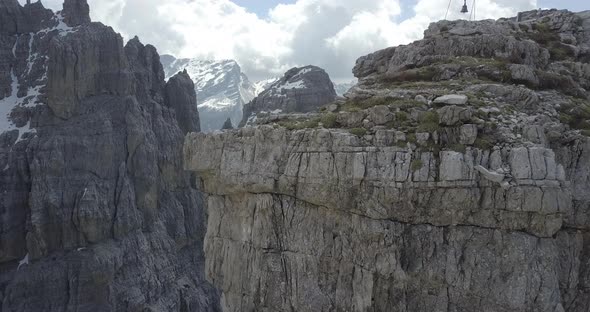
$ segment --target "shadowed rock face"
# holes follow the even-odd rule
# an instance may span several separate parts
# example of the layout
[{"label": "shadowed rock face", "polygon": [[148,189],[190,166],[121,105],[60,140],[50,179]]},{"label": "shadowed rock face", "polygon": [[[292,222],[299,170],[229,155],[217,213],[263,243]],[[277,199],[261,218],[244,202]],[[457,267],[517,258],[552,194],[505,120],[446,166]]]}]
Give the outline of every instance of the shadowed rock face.
[{"label": "shadowed rock face", "polygon": [[234,128],[233,126],[230,118],[228,118],[223,125],[221,129],[222,130],[229,130]]},{"label": "shadowed rock face", "polygon": [[90,23],[91,21],[89,14],[90,10],[86,0],[65,0],[63,5],[63,9],[62,14],[64,18],[64,22],[68,25],[73,27],[81,25]]},{"label": "shadowed rock face", "polygon": [[183,170],[181,153],[184,133],[199,130],[194,90],[188,77],[181,73],[166,84],[156,48],[133,39],[124,48],[122,38],[110,28],[99,23],[90,23],[86,1],[66,1],[62,15],[55,15],[37,3],[22,7],[15,1],[0,1],[0,16],[11,18],[13,28],[0,28],[0,110],[9,114],[0,116],[0,253],[0,311],[219,311],[217,292],[204,280],[202,246],[204,223],[201,194],[191,185],[189,175]]},{"label": "shadowed rock face", "polygon": [[304,113],[314,111],[324,105],[333,101],[336,97],[334,86],[326,72],[322,69],[312,65],[299,68],[294,68],[286,72],[285,75],[270,86],[263,92],[246,105],[243,110],[243,118],[240,125],[244,126],[250,118],[261,112],[275,112],[292,113],[297,112]]},{"label": "shadowed rock face", "polygon": [[590,305],[590,115],[589,91],[590,14],[552,10],[521,13],[519,18],[494,21],[444,21],[430,25],[424,39],[409,45],[385,49],[360,58],[353,69],[360,83],[319,113],[258,115],[256,126],[209,134],[197,133],[187,135],[184,148],[185,166],[200,175],[208,209],[208,229],[205,237],[206,277],[223,292],[222,308],[226,311],[508,311],[587,312]]},{"label": "shadowed rock face", "polygon": [[184,134],[191,132],[200,132],[199,117],[197,109],[197,102],[193,83],[190,77],[186,71],[183,71],[170,78],[165,89],[166,102],[170,104],[175,111],[180,128],[182,129]]}]

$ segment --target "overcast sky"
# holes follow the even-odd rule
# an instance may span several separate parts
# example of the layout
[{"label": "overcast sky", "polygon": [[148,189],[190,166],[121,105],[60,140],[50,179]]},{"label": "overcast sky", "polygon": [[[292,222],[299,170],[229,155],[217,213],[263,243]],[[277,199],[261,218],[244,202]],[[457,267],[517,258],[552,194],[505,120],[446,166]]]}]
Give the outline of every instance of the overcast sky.
[{"label": "overcast sky", "polygon": [[[172,54],[178,57],[194,57],[204,59],[236,59],[250,78],[256,80],[280,75],[293,66],[312,64],[326,69],[334,80],[340,82],[352,79],[351,70],[357,58],[379,49],[394,45],[405,44],[421,38],[424,30],[432,22],[444,18],[449,1],[443,0],[206,0],[89,0],[93,20],[102,22],[113,27],[127,39],[137,34],[143,42],[155,45],[161,54]],[[577,11],[590,9],[590,0],[477,0],[475,19],[513,16],[519,11],[538,8],[557,7]],[[452,0],[449,19],[470,17],[458,13],[464,0]],[[45,5],[54,9],[61,9],[62,0],[42,0]],[[474,0],[467,0],[470,9]]]}]

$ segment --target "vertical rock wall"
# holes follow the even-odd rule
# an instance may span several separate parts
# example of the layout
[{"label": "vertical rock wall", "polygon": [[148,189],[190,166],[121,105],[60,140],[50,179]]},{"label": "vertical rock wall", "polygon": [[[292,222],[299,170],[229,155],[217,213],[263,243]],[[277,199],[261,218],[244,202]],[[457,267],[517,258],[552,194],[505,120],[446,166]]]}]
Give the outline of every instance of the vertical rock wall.
[{"label": "vertical rock wall", "polygon": [[423,40],[404,46],[388,48],[360,58],[353,70],[360,82],[345,95],[316,114],[285,114],[258,119],[255,127],[208,134],[189,134],[184,145],[185,167],[199,175],[205,195],[209,217],[205,245],[207,278],[222,291],[221,303],[224,311],[507,311],[587,312],[589,306],[590,212],[590,119],[589,14],[554,10],[537,10],[520,14],[520,19],[501,19],[497,21],[443,21],[430,25]]},{"label": "vertical rock wall", "polygon": [[[86,1],[66,1],[62,12],[55,15],[37,3],[22,7],[14,1],[1,0],[0,15],[13,17],[15,28],[2,28],[0,55],[12,55],[0,64],[0,89],[4,97],[0,105],[14,105],[0,139],[0,311],[219,311],[217,292],[204,280],[202,242],[205,233],[202,197],[191,185],[188,174],[183,169],[181,156],[183,137],[189,131],[199,131],[198,124],[184,122],[191,117],[198,121],[194,90],[185,75],[180,75],[167,84],[155,47],[142,45],[136,38],[123,47],[122,38],[110,28],[99,23],[90,23]],[[166,90],[175,93],[175,97],[166,96]]]}]

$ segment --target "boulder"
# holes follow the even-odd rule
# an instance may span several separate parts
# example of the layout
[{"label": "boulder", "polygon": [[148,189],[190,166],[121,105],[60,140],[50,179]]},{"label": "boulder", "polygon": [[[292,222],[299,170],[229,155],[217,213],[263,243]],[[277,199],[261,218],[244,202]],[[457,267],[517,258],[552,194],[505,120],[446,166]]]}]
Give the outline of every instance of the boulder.
[{"label": "boulder", "polygon": [[466,124],[461,126],[460,131],[460,135],[459,142],[460,144],[469,145],[473,145],[477,139],[478,131],[477,125],[473,124]]},{"label": "boulder", "polygon": [[482,166],[478,164],[475,168],[484,178],[493,182],[497,183],[501,183],[503,182],[505,178],[505,174],[494,172],[488,170]]},{"label": "boulder", "polygon": [[446,95],[439,97],[436,98],[433,103],[436,105],[440,106],[447,105],[466,105],[468,101],[468,97],[465,95],[453,94],[449,94],[451,95]]},{"label": "boulder", "polygon": [[472,109],[468,107],[462,107],[452,105],[454,106],[446,106],[441,108],[437,110],[439,117],[439,121],[441,125],[450,126],[454,126],[460,123],[469,122],[472,117]]},{"label": "boulder", "polygon": [[384,125],[388,123],[389,122],[393,121],[394,117],[394,116],[391,112],[388,107],[383,105],[379,105],[371,108],[368,110],[369,114],[369,119],[376,125]]},{"label": "boulder", "polygon": [[539,80],[532,66],[521,64],[511,64],[509,68],[511,75],[513,81],[527,85],[533,87],[537,87],[539,84]]}]

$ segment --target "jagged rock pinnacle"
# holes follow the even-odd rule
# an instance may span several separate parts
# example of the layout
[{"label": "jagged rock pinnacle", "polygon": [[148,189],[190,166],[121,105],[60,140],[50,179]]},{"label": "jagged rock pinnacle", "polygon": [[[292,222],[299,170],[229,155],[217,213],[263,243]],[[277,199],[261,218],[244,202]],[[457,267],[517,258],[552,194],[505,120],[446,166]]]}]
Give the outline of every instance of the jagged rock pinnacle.
[{"label": "jagged rock pinnacle", "polygon": [[65,0],[63,5],[63,9],[62,13],[64,16],[64,20],[66,24],[73,27],[81,25],[90,23],[91,21],[89,13],[89,6],[86,0]]},{"label": "jagged rock pinnacle", "polygon": [[234,129],[233,124],[232,126],[231,118],[228,118],[223,125],[221,130],[227,130]]}]

